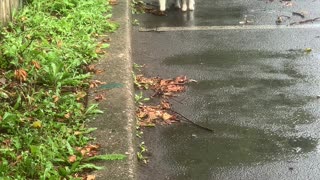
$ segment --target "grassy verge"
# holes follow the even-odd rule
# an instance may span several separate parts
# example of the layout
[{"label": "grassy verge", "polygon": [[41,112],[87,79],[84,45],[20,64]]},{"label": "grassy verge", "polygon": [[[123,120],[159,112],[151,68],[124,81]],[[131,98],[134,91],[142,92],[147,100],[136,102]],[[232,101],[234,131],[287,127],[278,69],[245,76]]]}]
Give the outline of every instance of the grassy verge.
[{"label": "grassy verge", "polygon": [[101,49],[107,48],[108,44],[102,43],[98,44],[95,38],[105,32],[113,32],[117,26],[107,20],[111,17],[111,9],[106,0],[32,0],[16,15],[13,22],[7,27],[0,30],[0,140],[0,179],[71,179],[81,176],[87,169],[100,169],[89,161],[101,159],[105,160],[122,159],[123,155],[97,155],[98,145],[89,144],[91,139],[88,135],[94,129],[86,128],[87,118],[96,113],[101,113],[94,104],[86,108],[86,93],[90,85],[90,79],[91,75],[85,67],[98,58]]}]

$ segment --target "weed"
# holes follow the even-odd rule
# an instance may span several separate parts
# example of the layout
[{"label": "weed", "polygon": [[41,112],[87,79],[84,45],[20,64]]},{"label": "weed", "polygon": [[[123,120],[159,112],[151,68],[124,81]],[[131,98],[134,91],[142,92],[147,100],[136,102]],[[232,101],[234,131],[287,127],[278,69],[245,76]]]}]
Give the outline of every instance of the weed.
[{"label": "weed", "polygon": [[132,25],[137,26],[141,25],[140,24],[138,20],[136,19],[134,19],[132,23]]},{"label": "weed", "polygon": [[144,154],[148,151],[146,147],[144,142],[141,142],[139,146],[139,151],[137,153],[137,157],[139,161],[141,161],[146,164],[147,162],[148,164],[148,159]]},{"label": "weed", "polygon": [[146,98],[144,97],[142,92],[139,93],[141,94],[135,94],[135,103],[139,105],[142,105],[144,101],[145,102],[146,102],[150,100],[150,98]]}]

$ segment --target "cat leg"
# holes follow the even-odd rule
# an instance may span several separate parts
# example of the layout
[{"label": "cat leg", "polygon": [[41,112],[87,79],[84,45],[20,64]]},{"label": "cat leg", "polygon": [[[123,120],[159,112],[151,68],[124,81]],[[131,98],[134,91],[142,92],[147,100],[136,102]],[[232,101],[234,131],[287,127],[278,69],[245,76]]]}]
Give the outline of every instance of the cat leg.
[{"label": "cat leg", "polygon": [[175,7],[180,9],[181,8],[181,4],[180,1],[182,0],[176,0],[175,5]]},{"label": "cat leg", "polygon": [[195,0],[189,0],[189,5],[188,3],[189,7],[188,6],[189,10],[193,11],[194,10]]},{"label": "cat leg", "polygon": [[166,9],[166,0],[159,0],[160,7],[160,11],[165,11]]},{"label": "cat leg", "polygon": [[182,9],[181,7],[182,11],[187,11],[187,0],[182,0]]}]

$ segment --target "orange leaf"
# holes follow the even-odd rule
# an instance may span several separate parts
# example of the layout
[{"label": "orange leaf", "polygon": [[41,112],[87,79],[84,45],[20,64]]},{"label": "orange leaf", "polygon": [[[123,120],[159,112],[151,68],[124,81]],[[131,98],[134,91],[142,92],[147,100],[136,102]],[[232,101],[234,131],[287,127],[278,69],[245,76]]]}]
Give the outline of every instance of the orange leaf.
[{"label": "orange leaf", "polygon": [[71,155],[73,156],[69,156],[68,161],[70,163],[74,163],[75,162],[77,158],[76,155]]},{"label": "orange leaf", "polygon": [[99,94],[97,95],[96,95],[94,99],[97,101],[106,100],[105,95],[103,94]]},{"label": "orange leaf", "polygon": [[91,88],[95,88],[99,86],[99,85],[106,84],[105,82],[102,82],[98,80],[93,80],[92,82],[91,80],[89,87]]},{"label": "orange leaf", "polygon": [[171,109],[171,104],[169,102],[165,101],[161,101],[161,104],[160,104],[163,109]]},{"label": "orange leaf", "polygon": [[14,74],[16,79],[20,81],[20,82],[28,80],[27,79],[28,74],[27,73],[24,69],[20,68],[22,69],[15,70]]},{"label": "orange leaf", "polygon": [[34,67],[38,70],[42,67],[41,66],[39,63],[40,62],[38,62],[34,60],[31,62]]},{"label": "orange leaf", "polygon": [[69,114],[71,113],[67,113],[63,116],[67,119],[69,119],[71,115]]},{"label": "orange leaf", "polygon": [[59,99],[59,96],[55,95],[54,95],[51,97],[55,100],[52,102],[56,103]]}]

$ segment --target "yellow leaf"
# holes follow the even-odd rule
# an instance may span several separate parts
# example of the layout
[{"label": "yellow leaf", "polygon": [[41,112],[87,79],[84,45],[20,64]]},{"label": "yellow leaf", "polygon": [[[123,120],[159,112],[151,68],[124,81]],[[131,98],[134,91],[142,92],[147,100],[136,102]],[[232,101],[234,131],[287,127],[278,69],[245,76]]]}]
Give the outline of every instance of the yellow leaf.
[{"label": "yellow leaf", "polygon": [[35,121],[34,123],[33,121],[32,127],[37,128],[41,128],[42,126],[42,122],[40,121]]},{"label": "yellow leaf", "polygon": [[166,121],[171,119],[173,116],[167,113],[164,113],[162,117],[164,121],[165,120]]},{"label": "yellow leaf", "polygon": [[308,53],[312,51],[312,49],[310,48],[306,48],[305,51],[306,52]]}]

